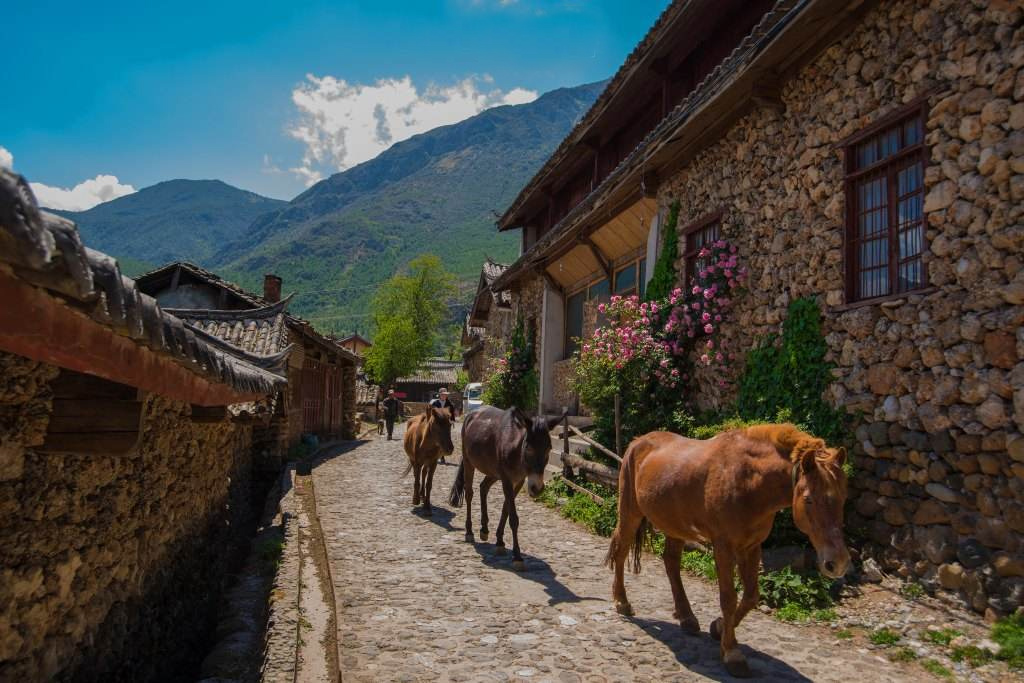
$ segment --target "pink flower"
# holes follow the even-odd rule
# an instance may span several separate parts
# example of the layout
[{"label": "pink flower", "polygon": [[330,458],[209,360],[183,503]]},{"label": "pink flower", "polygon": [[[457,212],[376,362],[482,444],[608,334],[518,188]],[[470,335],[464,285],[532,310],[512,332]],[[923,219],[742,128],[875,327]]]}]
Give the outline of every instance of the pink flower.
[{"label": "pink flower", "polygon": [[706,310],[701,316],[701,320],[706,323],[710,321],[711,320],[711,316]]},{"label": "pink flower", "polygon": [[708,355],[707,354],[703,354],[700,358],[701,362],[704,364],[708,364],[710,360]]},{"label": "pink flower", "polygon": [[698,294],[701,292],[701,288],[699,286],[695,285],[691,290],[692,294]]},{"label": "pink flower", "polygon": [[716,314],[714,317],[715,322],[720,322],[722,321],[722,317],[720,314]]},{"label": "pink flower", "polygon": [[706,334],[711,334],[714,330],[714,328],[712,324],[709,323],[705,325],[703,329]]},{"label": "pink flower", "polygon": [[606,309],[606,305],[603,303],[599,303],[598,308],[599,312],[604,313],[605,313]]}]

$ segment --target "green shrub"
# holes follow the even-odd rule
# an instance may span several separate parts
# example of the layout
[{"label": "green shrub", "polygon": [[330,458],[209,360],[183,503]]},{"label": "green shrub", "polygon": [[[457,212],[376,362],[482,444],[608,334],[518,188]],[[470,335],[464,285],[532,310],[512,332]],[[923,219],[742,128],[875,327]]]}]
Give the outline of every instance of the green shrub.
[{"label": "green shrub", "polygon": [[925,589],[921,584],[914,582],[907,582],[901,586],[900,593],[906,597],[913,600],[917,600],[925,595]]},{"label": "green shrub", "polygon": [[959,631],[951,628],[946,628],[942,629],[925,631],[924,638],[928,641],[939,646],[948,647],[951,641],[963,633]]},{"label": "green shrub", "polygon": [[921,666],[932,674],[942,678],[952,679],[953,675],[950,670],[934,659],[925,659],[920,662]]},{"label": "green shrub", "polygon": [[1018,613],[996,622],[993,626],[991,632],[992,639],[1001,646],[998,658],[1005,661],[1013,668],[1024,669],[1024,614]]},{"label": "green shrub", "polygon": [[676,284],[675,262],[678,258],[678,234],[676,230],[680,208],[680,204],[677,200],[671,204],[667,220],[661,233],[663,241],[659,255],[654,265],[651,278],[647,285],[645,292],[645,300],[650,301],[663,299],[667,298]]},{"label": "green shrub", "polygon": [[917,655],[913,649],[904,646],[894,650],[888,655],[889,661],[900,662],[908,662],[917,659]]},{"label": "green shrub", "polygon": [[873,644],[881,646],[891,646],[898,642],[901,638],[901,635],[887,628],[881,628],[872,632],[868,637],[870,642]]},{"label": "green shrub", "polygon": [[711,580],[717,580],[717,570],[714,559],[713,554],[696,550],[684,552],[681,558],[681,568],[687,572]]},{"label": "green shrub", "polygon": [[535,364],[534,341],[525,330],[521,317],[516,322],[507,352],[503,358],[499,359],[485,380],[485,386],[481,400],[486,404],[505,409],[515,406],[524,410],[533,410],[537,405],[539,390],[539,378]]},{"label": "green shrub", "polygon": [[834,603],[831,593],[832,581],[816,573],[798,573],[786,567],[778,571],[761,573],[759,577],[759,587],[762,600],[771,607],[780,608],[790,603],[807,610],[830,608]]},{"label": "green shrub", "polygon": [[994,656],[991,651],[971,645],[953,648],[950,654],[950,658],[956,662],[964,662],[973,667],[977,667],[990,662]]},{"label": "green shrub", "polygon": [[850,630],[846,629],[841,629],[835,633],[836,638],[842,640],[848,640],[853,639],[854,635]]}]

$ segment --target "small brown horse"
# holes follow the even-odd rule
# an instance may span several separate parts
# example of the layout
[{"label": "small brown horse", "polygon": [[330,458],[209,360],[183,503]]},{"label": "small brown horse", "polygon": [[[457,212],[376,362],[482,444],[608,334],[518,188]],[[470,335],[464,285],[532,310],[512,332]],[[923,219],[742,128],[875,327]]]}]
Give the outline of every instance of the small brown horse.
[{"label": "small brown horse", "polygon": [[488,535],[487,495],[492,485],[500,479],[505,500],[496,534],[496,552],[501,555],[506,551],[503,538],[506,519],[510,523],[513,539],[513,568],[522,572],[525,567],[520,551],[518,536],[519,520],[514,500],[525,481],[529,494],[534,497],[540,494],[544,487],[544,472],[551,448],[550,431],[563,419],[565,415],[548,419],[541,417],[530,417],[515,407],[505,410],[489,406],[484,406],[466,416],[462,430],[462,457],[449,498],[451,504],[458,508],[466,498],[466,541],[474,541],[471,517],[474,471],[479,470],[485,476],[480,484],[481,525],[480,534],[483,541]]},{"label": "small brown horse", "polygon": [[409,421],[404,437],[404,448],[409,460],[409,465],[402,477],[413,471],[415,479],[414,483],[413,506],[419,505],[422,499],[424,513],[428,515],[432,514],[430,499],[433,478],[438,459],[453,452],[454,448],[451,436],[452,424],[452,416],[448,410],[433,408],[428,405],[423,412]]},{"label": "small brown horse", "polygon": [[[710,542],[713,546],[723,616],[711,623],[710,634],[720,641],[721,656],[730,675],[747,677],[751,673],[735,637],[735,627],[757,603],[762,543],[769,535],[776,512],[792,505],[795,525],[809,537],[817,552],[820,572],[832,578],[843,576],[851,560],[842,535],[846,480],[842,467],[846,456],[845,449],[827,449],[824,442],[788,424],[758,426],[726,432],[708,441],[691,440],[668,432],[651,432],[632,441],[620,467],[618,521],[605,562],[614,567],[613,598],[619,613],[632,614],[623,583],[623,568],[632,550],[634,571],[639,571],[642,546],[654,527],[665,533],[664,565],[672,588],[676,616],[685,632],[699,633],[699,625],[686,596],[680,577],[680,559],[684,541]],[[738,565],[744,593],[738,605],[733,576]]]}]

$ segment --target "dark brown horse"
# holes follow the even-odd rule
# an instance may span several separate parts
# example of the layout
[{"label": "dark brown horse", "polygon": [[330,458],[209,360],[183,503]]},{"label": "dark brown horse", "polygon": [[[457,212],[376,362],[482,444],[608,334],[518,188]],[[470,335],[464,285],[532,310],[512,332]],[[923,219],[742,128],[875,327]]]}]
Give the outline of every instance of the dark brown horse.
[{"label": "dark brown horse", "polygon": [[[735,637],[735,628],[758,601],[758,575],[761,559],[761,544],[769,535],[776,512],[792,505],[795,525],[808,535],[817,552],[820,572],[830,577],[843,576],[851,560],[842,535],[843,507],[846,498],[845,449],[827,449],[824,443],[789,424],[757,426],[725,433],[707,441],[690,440],[668,432],[651,432],[631,442],[620,469],[618,519],[606,560],[615,570],[612,595],[619,613],[632,614],[623,583],[623,568],[632,550],[634,571],[639,571],[642,545],[654,527],[665,533],[664,563],[673,594],[676,616],[685,632],[699,633],[699,625],[688,601],[680,577],[680,559],[684,540],[712,543],[719,585],[722,616],[710,625],[711,635],[720,641],[721,655],[728,671],[737,677],[751,674]],[[733,576],[738,566],[744,594],[738,605]]]},{"label": "dark brown horse", "polygon": [[411,469],[414,473],[413,506],[419,505],[422,500],[424,514],[432,514],[430,499],[432,481],[438,460],[445,455],[450,455],[454,449],[451,436],[452,418],[450,411],[427,406],[424,412],[409,420],[405,434],[403,445],[409,460],[409,465],[403,476],[407,475]]},{"label": "dark brown horse", "polygon": [[480,484],[481,525],[480,534],[482,540],[486,540],[488,535],[487,495],[492,485],[500,479],[505,500],[496,534],[496,553],[505,553],[503,537],[506,520],[510,523],[513,539],[513,567],[520,571],[525,568],[520,551],[518,536],[519,520],[514,500],[525,480],[530,496],[536,496],[544,489],[544,471],[551,448],[550,430],[562,420],[564,416],[547,419],[543,417],[530,417],[515,407],[503,410],[490,406],[484,406],[466,416],[462,430],[462,457],[449,498],[451,505],[458,507],[466,498],[466,541],[474,541],[471,517],[472,490],[475,470],[479,470],[484,477]]}]

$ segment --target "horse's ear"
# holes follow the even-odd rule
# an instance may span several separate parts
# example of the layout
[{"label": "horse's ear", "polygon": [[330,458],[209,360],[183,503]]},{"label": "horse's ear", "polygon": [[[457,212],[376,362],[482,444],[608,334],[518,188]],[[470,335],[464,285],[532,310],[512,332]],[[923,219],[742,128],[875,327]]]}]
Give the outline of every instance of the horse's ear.
[{"label": "horse's ear", "polygon": [[424,413],[428,418],[432,417],[432,406],[428,403],[427,403],[424,409]]},{"label": "horse's ear", "polygon": [[835,461],[837,465],[841,467],[845,464],[847,457],[847,452],[845,447],[839,447],[835,453]]},{"label": "horse's ear", "polygon": [[525,413],[516,406],[512,406],[510,410],[513,420],[518,427],[525,429],[528,425],[529,421]]}]

